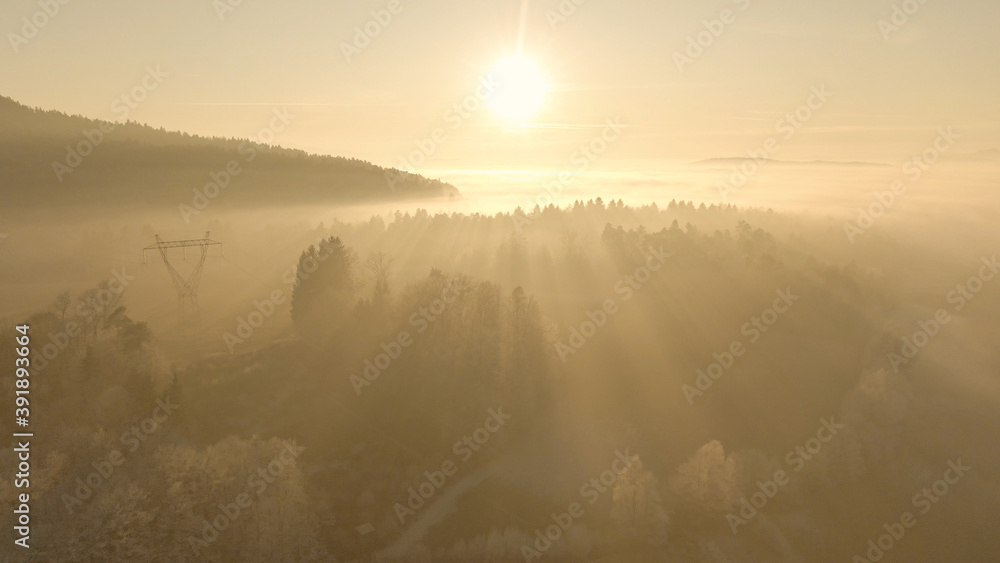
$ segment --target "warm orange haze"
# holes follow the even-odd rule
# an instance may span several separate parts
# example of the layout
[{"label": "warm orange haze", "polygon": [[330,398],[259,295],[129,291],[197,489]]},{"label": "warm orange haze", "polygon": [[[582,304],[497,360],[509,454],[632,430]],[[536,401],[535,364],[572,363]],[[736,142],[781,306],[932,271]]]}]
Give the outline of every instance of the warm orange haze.
[{"label": "warm orange haze", "polygon": [[9,0],[0,14],[0,277],[0,520],[2,561],[439,562],[992,562],[1000,559],[1000,451],[1000,212],[999,3],[974,0],[675,0],[667,2],[588,0],[367,0],[363,1],[185,0],[163,3]]}]

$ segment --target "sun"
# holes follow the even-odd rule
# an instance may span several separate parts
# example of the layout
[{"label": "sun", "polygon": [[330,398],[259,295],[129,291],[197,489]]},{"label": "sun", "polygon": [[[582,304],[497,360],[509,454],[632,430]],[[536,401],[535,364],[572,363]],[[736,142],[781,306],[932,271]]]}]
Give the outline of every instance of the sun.
[{"label": "sun", "polygon": [[514,122],[524,122],[538,111],[544,102],[547,86],[543,75],[537,64],[530,60],[521,56],[511,56],[500,61],[493,70],[491,77],[496,85],[496,89],[490,97],[489,104],[493,111],[503,119]]}]

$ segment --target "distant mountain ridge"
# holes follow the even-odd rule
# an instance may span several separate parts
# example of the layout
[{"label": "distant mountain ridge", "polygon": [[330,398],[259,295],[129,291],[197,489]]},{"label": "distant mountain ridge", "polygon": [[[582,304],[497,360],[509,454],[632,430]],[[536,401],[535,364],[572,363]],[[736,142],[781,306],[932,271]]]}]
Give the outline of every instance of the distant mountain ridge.
[{"label": "distant mountain ridge", "polygon": [[967,153],[957,153],[952,156],[952,160],[957,160],[965,162],[991,162],[1000,161],[1000,149],[994,149],[988,149]]},{"label": "distant mountain ridge", "polygon": [[0,95],[0,196],[6,209],[90,204],[137,205],[144,207],[216,205],[220,208],[290,204],[332,204],[459,196],[458,190],[451,184],[396,170],[383,168],[358,159],[310,154],[302,151],[261,144],[244,139],[210,138],[165,130],[133,122],[117,123],[28,107]]},{"label": "distant mountain ridge", "polygon": [[858,161],[826,161],[822,160],[802,161],[795,161],[772,159],[768,158],[760,159],[756,159],[749,157],[719,157],[701,160],[693,163],[697,165],[726,164],[738,164],[747,161],[756,160],[754,161],[780,165],[819,165],[842,166],[862,166],[879,167],[890,166],[884,163]]},{"label": "distant mountain ridge", "polygon": [[[801,161],[783,160],[767,158],[759,159],[748,157],[716,157],[693,162],[694,165],[737,165],[747,161],[754,160],[761,163],[790,166],[795,165],[824,165],[828,166],[879,167],[891,166],[890,164],[864,161],[827,161],[823,160]],[[992,162],[1000,160],[1000,149],[993,148],[973,152],[949,154],[943,155],[943,160],[967,162]]]}]

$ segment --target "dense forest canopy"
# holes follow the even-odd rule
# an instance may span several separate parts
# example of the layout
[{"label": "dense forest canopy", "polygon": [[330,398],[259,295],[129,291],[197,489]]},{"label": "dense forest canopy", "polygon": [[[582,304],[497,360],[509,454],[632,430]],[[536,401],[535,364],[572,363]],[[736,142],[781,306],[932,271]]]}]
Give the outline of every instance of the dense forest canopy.
[{"label": "dense forest canopy", "polygon": [[[407,213],[311,228],[303,245],[280,261],[262,244],[260,262],[289,275],[260,274],[284,297],[266,306],[252,291],[240,310],[250,334],[210,320],[216,303],[206,299],[203,324],[178,328],[138,316],[159,293],[147,293],[151,273],[123,285],[110,279],[88,290],[52,293],[50,306],[27,319],[36,340],[37,459],[33,487],[39,537],[60,537],[31,550],[38,561],[87,559],[302,561],[767,561],[848,559],[867,550],[874,532],[909,507],[924,528],[896,550],[934,554],[939,538],[972,537],[987,543],[996,505],[987,484],[996,455],[961,427],[997,428],[985,397],[971,392],[972,372],[956,377],[933,344],[909,356],[905,345],[946,301],[951,281],[928,293],[926,282],[962,279],[983,268],[979,258],[954,257],[960,268],[882,235],[847,244],[837,223],[765,210],[675,202],[638,207],[599,199],[495,215]],[[996,293],[984,288],[935,333],[940,340],[966,337],[998,310]],[[951,469],[968,469],[943,503],[911,498]],[[222,353],[176,357],[177,343],[207,340]],[[974,365],[995,365],[996,351],[979,344]],[[229,293],[241,293],[239,279],[207,279]],[[115,246],[120,233],[93,233],[91,242]],[[919,283],[913,275],[931,263],[943,270]],[[984,516],[978,521],[950,520],[950,515],[971,510]],[[3,520],[12,525],[11,494],[3,494]],[[948,555],[963,558],[962,542],[948,541]],[[9,447],[0,454],[5,467],[17,458]],[[243,340],[226,351],[226,335]]]}]

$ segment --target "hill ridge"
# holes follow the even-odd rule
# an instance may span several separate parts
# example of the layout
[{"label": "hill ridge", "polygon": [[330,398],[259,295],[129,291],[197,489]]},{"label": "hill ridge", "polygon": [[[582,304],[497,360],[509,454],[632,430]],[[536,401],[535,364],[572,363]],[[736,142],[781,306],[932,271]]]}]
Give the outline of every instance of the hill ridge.
[{"label": "hill ridge", "polygon": [[240,170],[232,178],[240,184],[240,197],[226,197],[226,206],[267,205],[283,203],[322,204],[460,196],[454,185],[354,158],[317,154],[243,138],[201,136],[179,131],[170,131],[134,121],[115,122],[27,106],[7,97],[0,95],[0,169],[7,181],[0,183],[0,193],[8,207],[33,207],[44,201],[72,205],[95,200],[109,203],[151,205],[182,205],[196,196],[195,192],[214,181],[212,174],[221,174],[234,167]]}]

